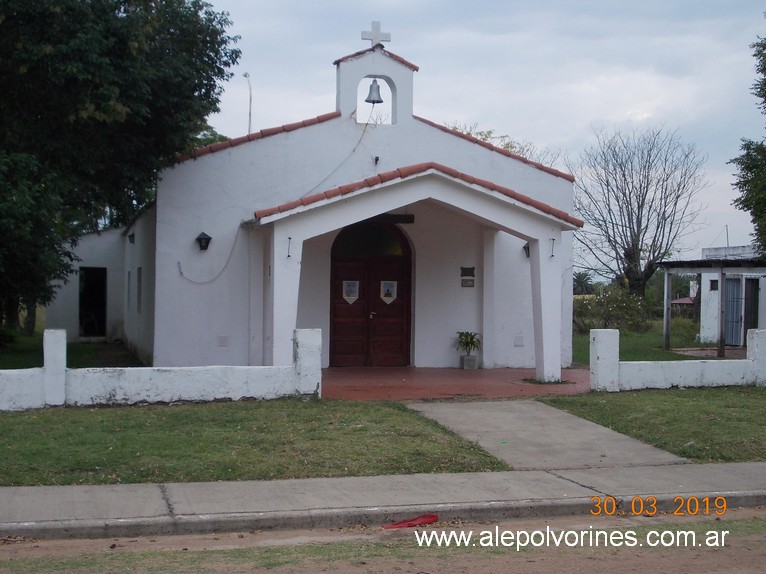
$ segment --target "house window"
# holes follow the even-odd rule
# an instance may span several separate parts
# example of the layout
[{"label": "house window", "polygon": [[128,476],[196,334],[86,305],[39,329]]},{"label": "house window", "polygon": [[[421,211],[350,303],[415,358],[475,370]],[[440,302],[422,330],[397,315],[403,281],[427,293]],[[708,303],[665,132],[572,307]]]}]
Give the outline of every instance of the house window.
[{"label": "house window", "polygon": [[711,280],[710,281],[710,291],[717,291],[719,287],[719,283],[718,279],[713,279]]}]

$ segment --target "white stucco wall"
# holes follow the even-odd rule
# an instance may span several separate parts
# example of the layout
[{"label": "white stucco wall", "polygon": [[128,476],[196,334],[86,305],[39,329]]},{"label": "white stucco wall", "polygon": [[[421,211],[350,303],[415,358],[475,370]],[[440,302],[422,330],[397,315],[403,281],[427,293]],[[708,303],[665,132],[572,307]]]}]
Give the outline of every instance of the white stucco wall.
[{"label": "white stucco wall", "polygon": [[320,365],[321,333],[317,330],[298,330],[294,332],[295,346],[292,365],[281,367],[247,367],[223,366],[168,368],[116,368],[66,369],[66,333],[62,330],[46,330],[44,334],[44,368],[0,371],[0,411],[12,411],[55,406],[107,405],[185,401],[238,400],[244,398],[272,399],[285,396],[310,395],[321,397],[321,369]]},{"label": "white stucco wall", "polygon": [[747,359],[731,360],[650,361],[619,361],[619,330],[591,330],[590,337],[590,384],[592,390],[614,392],[653,388],[730,386],[755,384],[762,385],[766,382],[766,330],[749,330],[747,334]]},{"label": "white stucco wall", "polygon": [[155,253],[156,207],[152,206],[125,231],[124,252],[125,269],[124,278],[124,297],[122,303],[126,319],[125,330],[125,343],[139,358],[145,365],[152,365],[154,349],[155,276]]},{"label": "white stucco wall", "polygon": [[718,291],[711,291],[711,281],[718,281],[719,277],[717,273],[701,274],[700,299],[700,343],[713,343],[717,341],[719,336],[719,317],[720,311]]},{"label": "white stucco wall", "polygon": [[[201,169],[189,174],[193,179],[183,181],[180,188],[160,185],[157,200],[157,222],[154,361],[154,366],[247,365],[250,360],[249,344],[250,284],[248,233],[238,225],[249,216],[249,200],[255,178],[245,187],[230,185],[225,173]],[[203,232],[212,237],[208,251],[200,250],[195,238]]]},{"label": "white stucco wall", "polygon": [[[123,240],[122,229],[111,229],[96,233],[86,234],[80,238],[76,251],[80,261],[74,263],[76,271],[82,267],[93,267],[106,268],[107,280],[106,340],[122,339],[124,322],[123,305],[123,275],[124,263],[122,249]],[[77,341],[80,335],[79,316],[79,278],[76,272],[57,291],[54,301],[46,307],[46,327],[53,329],[66,329],[68,341]]]}]

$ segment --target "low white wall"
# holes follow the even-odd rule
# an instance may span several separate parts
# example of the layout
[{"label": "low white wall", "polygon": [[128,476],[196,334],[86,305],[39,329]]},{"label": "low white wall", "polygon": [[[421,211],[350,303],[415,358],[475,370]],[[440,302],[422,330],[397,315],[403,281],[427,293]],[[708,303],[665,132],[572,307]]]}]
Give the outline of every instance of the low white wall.
[{"label": "low white wall", "polygon": [[749,330],[747,338],[747,358],[740,360],[701,360],[679,361],[643,361],[627,362],[619,361],[619,330],[592,330],[590,334],[590,384],[592,390],[612,392],[653,388],[730,386],[731,385],[766,384],[766,330]]},{"label": "low white wall", "polygon": [[105,405],[183,401],[203,401],[250,398],[269,399],[298,394],[315,394],[321,397],[321,331],[317,329],[295,330],[294,365],[285,367],[241,367],[223,366],[168,368],[122,368],[66,369],[66,332],[62,330],[47,330],[44,335],[45,367],[33,369],[0,371],[0,410],[7,411],[65,405]]},{"label": "low white wall", "polygon": [[44,368],[33,368],[21,370],[0,370],[0,411],[21,410],[33,408],[45,405],[44,389],[43,384]]}]

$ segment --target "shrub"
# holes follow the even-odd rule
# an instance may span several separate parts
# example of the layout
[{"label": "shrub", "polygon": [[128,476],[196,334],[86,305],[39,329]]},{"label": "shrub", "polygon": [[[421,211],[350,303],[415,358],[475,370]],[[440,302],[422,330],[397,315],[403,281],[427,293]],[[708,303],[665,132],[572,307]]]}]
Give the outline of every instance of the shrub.
[{"label": "shrub", "polygon": [[4,349],[14,342],[15,342],[16,338],[14,334],[4,328],[0,328],[0,349]]},{"label": "shrub", "polygon": [[698,322],[686,317],[673,317],[671,323],[671,333],[677,345],[688,346],[699,345],[699,338],[700,326]]},{"label": "shrub", "polygon": [[576,298],[574,302],[573,323],[574,330],[579,333],[587,333],[592,329],[618,329],[622,331],[630,331],[645,332],[649,327],[646,312],[646,305],[642,299],[631,294],[628,290],[616,285],[610,285],[602,290],[600,294],[590,297]]}]

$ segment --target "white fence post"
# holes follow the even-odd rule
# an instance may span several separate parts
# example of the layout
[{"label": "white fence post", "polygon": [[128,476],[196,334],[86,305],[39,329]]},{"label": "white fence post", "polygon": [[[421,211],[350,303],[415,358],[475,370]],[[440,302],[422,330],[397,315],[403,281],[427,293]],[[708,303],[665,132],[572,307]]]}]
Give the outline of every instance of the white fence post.
[{"label": "white fence post", "polygon": [[66,330],[45,330],[43,336],[43,347],[44,361],[43,376],[44,404],[50,406],[57,406],[64,405],[66,400],[65,392],[66,370]]},{"label": "white fence post", "polygon": [[595,329],[590,331],[590,380],[591,390],[612,392],[619,391],[619,377],[620,373],[619,360],[619,330],[613,329]]},{"label": "white fence post", "polygon": [[752,329],[747,331],[747,359],[753,361],[753,374],[754,382],[760,386],[766,386],[766,330],[758,330]]},{"label": "white fence post", "polygon": [[297,378],[297,389],[300,394],[315,394],[321,398],[321,384],[322,380],[321,365],[321,354],[322,346],[321,329],[295,329],[294,334],[294,365]]}]

